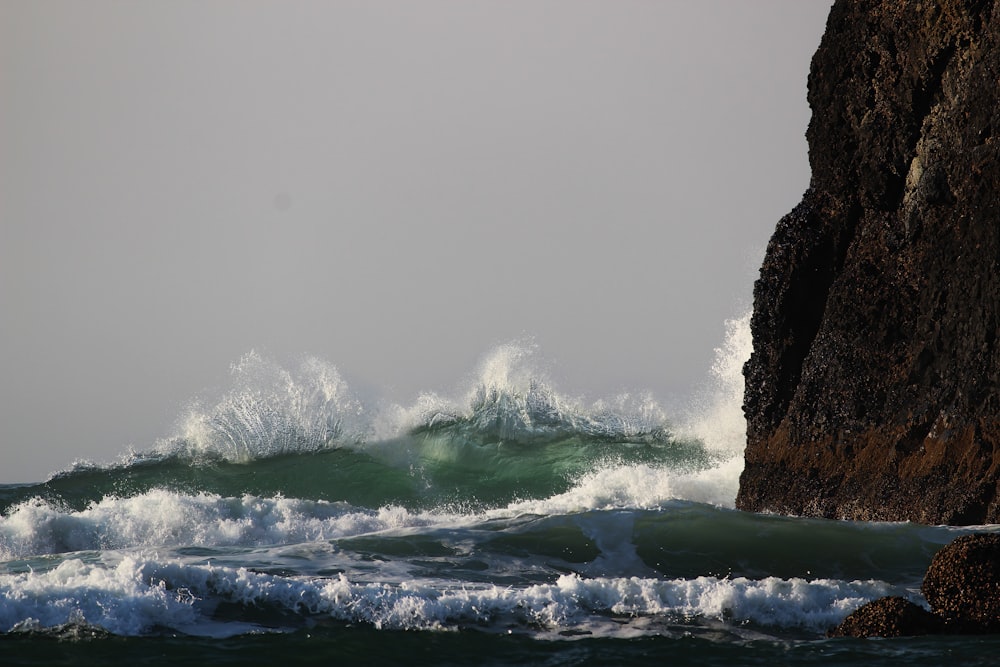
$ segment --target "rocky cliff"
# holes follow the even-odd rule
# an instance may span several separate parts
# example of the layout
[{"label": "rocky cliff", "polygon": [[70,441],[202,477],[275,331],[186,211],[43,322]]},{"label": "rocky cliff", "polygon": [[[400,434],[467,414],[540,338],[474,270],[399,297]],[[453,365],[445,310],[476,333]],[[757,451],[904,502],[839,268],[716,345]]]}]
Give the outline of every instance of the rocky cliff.
[{"label": "rocky cliff", "polygon": [[962,524],[1000,521],[1000,196],[1000,0],[838,0],[831,10],[825,35],[811,65],[808,95],[813,114],[807,134],[813,177],[801,203],[778,223],[754,289],[753,354],[745,368],[748,444],[737,504],[740,509],[867,520],[900,520]]}]

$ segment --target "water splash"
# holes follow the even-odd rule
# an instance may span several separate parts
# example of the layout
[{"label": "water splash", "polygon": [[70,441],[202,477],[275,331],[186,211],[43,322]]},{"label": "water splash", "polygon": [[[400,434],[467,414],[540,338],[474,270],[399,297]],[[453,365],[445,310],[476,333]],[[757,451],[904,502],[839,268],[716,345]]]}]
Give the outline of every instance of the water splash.
[{"label": "water splash", "polygon": [[315,358],[306,358],[294,373],[252,350],[232,366],[233,387],[216,403],[207,409],[198,402],[191,406],[180,422],[179,435],[159,443],[157,448],[164,453],[183,453],[195,457],[207,455],[235,461],[256,459],[285,453],[310,451],[365,441],[372,433],[370,412],[350,390],[334,365]]},{"label": "water splash", "polygon": [[[677,448],[683,445],[699,456],[672,456],[670,469],[644,471],[643,479],[661,478],[656,496],[682,497],[730,507],[737,492],[745,437],[742,366],[751,349],[748,314],[727,321],[725,341],[716,351],[711,383],[697,408],[675,429],[660,404],[650,394],[625,394],[592,402],[557,391],[535,342],[529,339],[502,344],[485,356],[466,384],[451,395],[423,392],[411,405],[365,403],[356,396],[332,364],[310,357],[291,371],[253,350],[232,367],[232,386],[216,401],[194,403],[179,422],[178,434],[157,444],[156,454],[246,462],[284,454],[346,448],[365,452],[390,465],[414,470],[427,463],[428,447],[443,448],[468,464],[470,451],[507,444],[543,448],[555,443],[586,442],[592,472],[623,466],[630,470],[642,457],[616,461],[609,447],[607,459],[601,459],[601,443],[648,445]],[[498,458],[488,450],[485,464],[518,455],[515,449]]]},{"label": "water splash", "polygon": [[665,413],[650,395],[633,396],[624,393],[610,400],[600,400],[589,405],[582,399],[569,397],[556,391],[537,359],[537,347],[532,344],[508,344],[498,348],[485,359],[481,366],[478,381],[469,394],[470,420],[479,433],[498,440],[543,441],[575,434],[612,440],[663,439],[669,431]]},{"label": "water splash", "polygon": [[710,371],[710,380],[706,390],[680,425],[680,434],[699,439],[711,450],[718,452],[726,457],[742,455],[746,442],[746,424],[742,409],[744,394],[744,380],[741,369],[752,353],[752,339],[750,329],[750,311],[739,317],[726,320],[724,344],[715,349],[715,359]]}]

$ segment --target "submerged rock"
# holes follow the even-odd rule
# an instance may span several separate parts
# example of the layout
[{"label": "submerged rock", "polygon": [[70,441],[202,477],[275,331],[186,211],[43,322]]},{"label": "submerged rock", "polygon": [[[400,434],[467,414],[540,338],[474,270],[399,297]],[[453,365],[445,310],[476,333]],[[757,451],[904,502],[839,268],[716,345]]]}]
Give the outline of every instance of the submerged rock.
[{"label": "submerged rock", "polygon": [[896,596],[878,599],[864,605],[848,616],[840,625],[828,632],[829,637],[894,637],[933,634],[979,634],[1000,632],[1000,534],[976,533],[959,537],[939,551],[933,558],[922,583],[921,591],[930,607],[931,612],[904,598]]},{"label": "submerged rock", "polygon": [[902,597],[895,596],[878,599],[864,605],[851,614],[839,625],[827,634],[831,637],[894,637],[938,634],[944,631],[944,623],[943,619]]},{"label": "submerged rock", "polygon": [[1000,0],[838,0],[831,10],[825,34],[811,65],[808,95],[813,114],[808,133],[812,179],[801,203],[778,223],[754,289],[753,354],[745,368],[748,441],[736,507],[747,510],[862,520],[910,520],[927,523],[974,524],[1000,522],[1000,77]]}]

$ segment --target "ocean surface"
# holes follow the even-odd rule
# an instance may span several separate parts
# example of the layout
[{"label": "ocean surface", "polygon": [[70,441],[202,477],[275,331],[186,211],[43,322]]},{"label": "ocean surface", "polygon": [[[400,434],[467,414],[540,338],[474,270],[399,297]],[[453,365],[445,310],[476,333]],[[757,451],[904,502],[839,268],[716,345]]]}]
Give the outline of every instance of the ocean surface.
[{"label": "ocean surface", "polygon": [[5,665],[108,664],[240,664],[626,665],[996,664],[999,638],[827,639],[824,633],[867,600],[901,594],[921,604],[920,579],[936,550],[967,530],[902,523],[857,523],[749,514],[734,510],[745,433],[740,368],[750,349],[747,318],[731,321],[701,404],[686,415],[668,415],[652,396],[627,394],[588,402],[552,385],[529,342],[506,344],[488,354],[460,396],[420,395],[409,405],[368,404],[356,396],[331,363],[312,358],[289,370],[252,351],[234,365],[231,385],[221,396],[193,403],[172,434],[111,464],[79,463],[41,483],[0,486],[0,655]]}]

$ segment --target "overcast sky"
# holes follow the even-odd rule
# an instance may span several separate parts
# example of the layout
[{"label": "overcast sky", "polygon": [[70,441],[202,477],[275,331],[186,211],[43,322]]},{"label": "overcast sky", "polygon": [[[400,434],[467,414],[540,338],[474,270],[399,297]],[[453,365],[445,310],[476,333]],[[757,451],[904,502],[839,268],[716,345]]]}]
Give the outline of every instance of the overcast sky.
[{"label": "overcast sky", "polygon": [[496,344],[533,335],[560,391],[594,399],[624,391],[649,391],[670,406],[703,384],[728,319],[747,307],[763,249],[778,219],[795,205],[808,184],[806,75],[831,3],[827,0],[630,1],[626,0],[161,1],[157,2],[0,0],[0,482],[35,481],[80,459],[113,460],[131,445],[142,451],[167,434],[189,400],[228,382],[230,365],[254,348],[290,365],[307,353],[332,362],[355,385],[407,404],[423,389],[451,393]]}]

